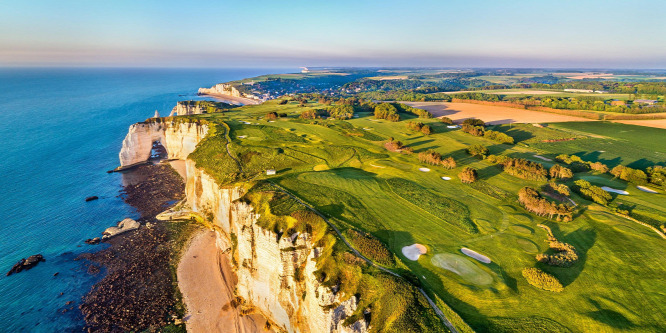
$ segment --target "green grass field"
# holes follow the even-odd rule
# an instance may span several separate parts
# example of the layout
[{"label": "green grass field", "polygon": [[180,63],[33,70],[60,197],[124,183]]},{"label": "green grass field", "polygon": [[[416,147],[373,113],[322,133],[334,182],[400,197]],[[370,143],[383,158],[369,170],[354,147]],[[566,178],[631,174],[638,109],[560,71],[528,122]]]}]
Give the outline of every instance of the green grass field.
[{"label": "green grass field", "polygon": [[[261,105],[241,107],[225,113],[197,116],[215,122],[225,121],[230,127],[231,151],[242,162],[246,174],[233,179],[225,173],[239,172],[226,154],[223,137],[203,141],[191,157],[220,183],[258,182],[269,178],[321,211],[346,233],[353,229],[369,233],[384,244],[399,261],[394,265],[391,257],[381,253],[381,259],[401,272],[409,271],[428,292],[446,303],[477,331],[512,332],[607,332],[621,330],[636,332],[665,331],[666,303],[666,241],[650,229],[618,216],[574,194],[572,198],[579,204],[573,222],[559,223],[528,213],[517,202],[517,191],[524,186],[538,187],[544,184],[516,178],[485,161],[465,153],[465,148],[476,143],[488,146],[490,153],[526,158],[549,166],[554,163],[535,158],[534,153],[551,158],[561,153],[578,154],[588,160],[642,167],[666,162],[666,130],[600,122],[552,124],[545,128],[537,128],[530,125],[494,126],[518,139],[517,145],[505,145],[447,128],[436,119],[419,119],[434,128],[434,134],[428,136],[408,131],[405,123],[413,118],[409,116],[398,122],[376,120],[367,113],[347,121],[333,120],[304,121],[296,118],[302,111],[323,106],[313,103],[301,108],[294,101],[282,106],[271,100]],[[663,194],[648,194],[608,175],[583,173],[575,175],[596,185],[627,189],[631,195],[612,199],[632,204],[655,217],[666,216],[666,199]],[[536,224],[548,224],[557,238],[576,247],[581,259],[573,267],[563,268],[538,264],[534,256],[547,250],[546,233]],[[520,274],[525,267],[538,267],[556,276],[565,287],[562,293],[547,292],[530,286]],[[430,165],[431,172],[422,172],[416,154],[429,149],[456,158],[458,166],[452,170]],[[410,261],[402,255],[401,248],[416,243],[425,244],[429,252],[417,261]],[[382,143],[390,137],[414,148],[414,155],[388,152]],[[472,185],[462,184],[457,176],[464,166],[478,169],[481,181]],[[463,246],[490,257],[493,263],[483,264],[460,253]],[[273,111],[289,115],[272,122],[262,119],[265,114]],[[264,171],[270,167],[279,171],[276,176],[266,176]],[[572,141],[542,142],[547,140],[576,138]]]}]

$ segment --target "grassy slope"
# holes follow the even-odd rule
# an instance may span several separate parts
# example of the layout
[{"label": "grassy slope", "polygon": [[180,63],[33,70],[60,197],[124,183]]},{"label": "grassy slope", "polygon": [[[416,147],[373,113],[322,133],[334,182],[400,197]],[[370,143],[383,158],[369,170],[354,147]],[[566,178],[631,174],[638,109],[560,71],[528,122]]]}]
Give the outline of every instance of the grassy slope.
[{"label": "grassy slope", "polygon": [[[463,150],[469,145],[479,143],[489,146],[491,153],[527,157],[539,162],[543,161],[530,157],[536,152],[551,154],[596,151],[599,142],[582,132],[611,136],[619,131],[604,132],[606,123],[560,124],[557,128],[576,130],[575,134],[554,129],[535,129],[531,137],[523,141],[529,145],[501,145],[457,131],[448,130],[435,120],[420,120],[432,124],[436,134],[425,136],[409,132],[405,125],[406,120],[396,123],[373,119],[366,115],[347,121],[318,121],[339,126],[328,126],[284,119],[272,122],[256,119],[273,110],[294,116],[306,109],[293,103],[282,106],[269,102],[262,105],[237,109],[222,117],[232,128],[232,151],[242,159],[255,180],[266,178],[262,171],[267,168],[277,168],[278,174],[273,180],[321,210],[343,229],[353,227],[368,231],[381,240],[403,261],[401,265],[416,275],[424,286],[454,308],[473,328],[480,330],[534,331],[539,330],[606,331],[620,329],[651,331],[666,329],[662,320],[666,313],[664,294],[666,267],[664,241],[649,229],[602,211],[586,211],[569,224],[556,224],[526,213],[515,201],[515,194],[522,186],[538,184],[508,176],[486,162],[468,156]],[[541,291],[529,286],[520,275],[522,268],[535,266],[534,254],[522,249],[537,246],[540,252],[546,251],[545,232],[536,226],[537,222],[550,225],[558,238],[574,245],[580,251],[581,261],[572,268],[539,267],[557,276],[567,288],[558,294]],[[464,203],[480,232],[474,235],[450,223],[448,219],[397,195],[388,185],[386,179],[401,178],[414,183],[427,192]],[[434,253],[458,253],[463,245],[491,257],[493,264],[484,265],[470,259],[470,263],[494,278],[490,286],[477,286],[446,270],[433,266],[430,261]],[[364,128],[380,137],[392,137],[414,147],[416,153],[432,148],[446,156],[455,156],[459,167],[449,171],[435,166],[430,173],[419,172],[416,157],[385,152],[380,141],[367,140],[354,135]],[[511,197],[490,196],[474,187],[461,184],[456,177],[464,165],[479,169],[484,187],[510,193]],[[666,214],[664,195],[650,195],[634,190],[632,196],[621,199],[634,201]],[[430,252],[417,262],[408,261],[401,255],[401,248],[416,242],[425,244]],[[585,137],[579,140],[543,145],[528,140],[543,137],[565,137],[569,135]],[[641,156],[628,149],[605,150],[627,160],[640,160]],[[623,183],[606,176],[599,176],[597,183],[610,182],[620,189]],[[620,134],[616,138],[623,140],[646,140],[651,137]],[[313,171],[315,165],[326,165],[329,170]],[[650,160],[652,152],[641,149],[641,153]],[[219,158],[224,159],[223,146],[218,146]],[[453,181],[442,181],[440,176],[453,176]],[[206,118],[220,118],[218,114],[200,116]],[[259,125],[244,125],[239,121],[246,121]],[[349,123],[357,129],[350,133]],[[590,124],[600,128],[581,127]],[[567,151],[567,144],[576,144]]]}]

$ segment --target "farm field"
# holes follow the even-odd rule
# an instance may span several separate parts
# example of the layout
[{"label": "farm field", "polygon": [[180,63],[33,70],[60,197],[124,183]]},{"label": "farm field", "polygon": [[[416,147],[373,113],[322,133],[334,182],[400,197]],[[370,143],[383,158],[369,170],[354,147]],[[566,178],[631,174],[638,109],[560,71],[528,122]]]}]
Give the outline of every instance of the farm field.
[{"label": "farm field", "polygon": [[436,117],[440,117],[444,116],[459,122],[465,119],[474,117],[482,120],[490,124],[530,123],[555,122],[590,121],[589,119],[564,115],[535,111],[507,107],[483,105],[467,103],[431,102],[405,102],[405,104],[418,108],[424,109],[430,112]]},{"label": "farm field", "polygon": [[626,124],[642,126],[658,128],[662,129],[666,129],[666,119],[659,119],[655,120],[618,120],[614,122]]},{"label": "farm field", "polygon": [[[238,171],[226,157],[225,146],[220,141],[205,140],[192,155],[196,162],[224,184],[270,181],[286,189],[324,214],[344,232],[355,230],[369,233],[386,245],[398,263],[391,269],[410,277],[431,295],[449,306],[475,331],[512,332],[609,332],[613,331],[652,332],[666,330],[663,319],[666,315],[666,259],[665,240],[652,230],[620,216],[573,193],[571,197],[578,205],[572,222],[558,222],[529,213],[517,201],[517,193],[524,186],[540,187],[547,182],[520,179],[503,172],[495,165],[466,153],[467,148],[476,144],[486,146],[491,154],[525,158],[549,167],[555,163],[536,158],[536,153],[551,159],[562,153],[574,153],[609,164],[652,165],[665,161],[666,144],[654,142],[666,136],[666,130],[603,122],[570,122],[572,117],[515,109],[459,103],[408,103],[430,110],[436,116],[446,116],[455,120],[476,117],[491,123],[490,129],[507,133],[516,139],[516,145],[503,144],[448,128],[437,119],[418,119],[410,114],[402,114],[399,122],[376,119],[368,112],[356,113],[357,118],[347,120],[305,119],[297,118],[303,111],[325,107],[312,101],[302,108],[294,101],[280,106],[275,100],[260,105],[240,107],[227,112],[191,116],[229,125],[230,151],[241,161],[247,177],[233,181],[226,175]],[[585,179],[594,184],[628,190],[629,196],[613,196],[612,202],[628,202],[655,216],[666,216],[666,198],[663,193],[652,194],[639,191],[632,185],[606,174],[582,172],[575,175],[575,179]],[[556,267],[537,262],[534,255],[548,251],[547,234],[538,224],[549,226],[556,238],[574,246],[580,258],[572,267]],[[565,288],[559,293],[545,291],[529,285],[521,274],[522,269],[537,267],[555,276]],[[430,150],[455,158],[457,166],[451,170],[418,162],[417,154]],[[427,252],[416,261],[408,260],[401,252],[402,248],[416,243],[425,245]],[[387,151],[383,145],[390,137],[414,149],[413,155]],[[464,185],[457,176],[465,166],[478,169],[479,181]],[[409,130],[405,123],[416,120],[431,126],[434,134],[427,135]],[[463,247],[490,258],[491,263],[485,264],[461,253]],[[269,111],[286,115],[275,120],[263,119]],[[536,122],[549,124],[545,128],[509,123]],[[267,176],[264,171],[270,168],[277,170],[277,176]],[[569,141],[543,141],[575,138]]]}]

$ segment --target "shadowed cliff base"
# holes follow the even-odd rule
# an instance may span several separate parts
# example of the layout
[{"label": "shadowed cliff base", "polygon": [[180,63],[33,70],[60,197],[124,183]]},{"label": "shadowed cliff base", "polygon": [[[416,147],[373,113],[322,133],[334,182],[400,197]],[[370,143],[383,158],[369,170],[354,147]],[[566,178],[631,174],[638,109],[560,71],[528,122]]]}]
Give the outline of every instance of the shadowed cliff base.
[{"label": "shadowed cliff base", "polygon": [[178,253],[186,238],[195,227],[185,223],[161,223],[156,221],[154,217],[171,203],[182,199],[184,186],[182,179],[169,165],[144,165],[131,171],[132,181],[125,184],[123,192],[123,199],[141,214],[139,229],[116,236],[107,241],[111,246],[98,252],[83,254],[83,258],[102,265],[106,268],[106,275],[84,298],[80,307],[85,318],[87,332],[116,332],[154,330],[179,323],[183,313],[175,283],[175,272],[169,268],[177,261]]}]

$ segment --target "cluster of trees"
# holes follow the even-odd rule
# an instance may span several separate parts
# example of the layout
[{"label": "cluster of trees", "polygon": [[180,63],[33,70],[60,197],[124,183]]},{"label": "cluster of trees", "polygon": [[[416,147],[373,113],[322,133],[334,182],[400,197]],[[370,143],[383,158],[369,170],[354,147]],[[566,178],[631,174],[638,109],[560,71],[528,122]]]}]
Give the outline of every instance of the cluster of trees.
[{"label": "cluster of trees", "polygon": [[301,113],[299,117],[303,119],[317,119],[322,117],[325,112],[324,110],[319,110],[311,109],[301,112]]},{"label": "cluster of trees", "polygon": [[482,120],[473,118],[469,118],[464,120],[462,126],[462,131],[470,134],[476,136],[480,136],[501,143],[510,144],[514,144],[515,140],[510,136],[504,133],[485,129],[485,124]]},{"label": "cluster of trees", "polygon": [[352,118],[354,114],[354,107],[351,105],[334,105],[336,106],[329,107],[327,110],[330,116],[330,117],[343,120]]},{"label": "cluster of trees", "polygon": [[266,114],[264,118],[267,120],[275,120],[281,117],[287,117],[287,114],[285,113],[279,113],[279,114],[276,112],[270,112]]},{"label": "cluster of trees", "polygon": [[411,113],[418,116],[419,118],[423,118],[428,119],[434,117],[431,113],[426,110],[416,108],[400,103],[393,103],[394,107],[399,111],[397,112],[407,113]]},{"label": "cluster of trees", "polygon": [[478,175],[477,170],[470,167],[465,167],[458,175],[459,179],[460,178],[461,182],[469,184],[470,183],[476,182],[478,179]]},{"label": "cluster of trees", "polygon": [[556,183],[552,180],[550,183],[546,185],[544,189],[548,192],[566,197],[570,197],[570,190],[568,186],[564,184]]},{"label": "cluster of trees", "polygon": [[632,183],[639,184],[648,184],[648,176],[644,171],[627,167],[626,166],[618,165],[609,172],[614,176],[618,178]]},{"label": "cluster of trees", "polygon": [[432,129],[429,125],[425,125],[421,122],[413,122],[411,121],[407,123],[407,128],[413,131],[421,132],[426,135],[430,135],[432,133]]},{"label": "cluster of trees", "polygon": [[524,206],[526,210],[540,216],[547,216],[551,219],[555,217],[557,221],[570,222],[573,217],[573,208],[563,204],[558,204],[549,201],[541,196],[536,189],[529,187],[523,187],[518,194],[520,204]]},{"label": "cluster of trees", "polygon": [[453,120],[447,117],[441,117],[440,120],[443,123],[448,125],[452,125],[454,124]]},{"label": "cluster of trees", "polygon": [[398,113],[398,109],[390,103],[382,103],[377,105],[374,109],[374,114],[375,118],[380,119],[385,119],[394,122],[400,121],[400,117]]},{"label": "cluster of trees", "polygon": [[583,196],[593,201],[602,205],[607,205],[612,198],[610,194],[599,187],[593,185],[585,180],[581,179],[574,182],[574,190],[581,194]]},{"label": "cluster of trees", "polygon": [[549,291],[557,292],[561,292],[564,288],[561,283],[556,277],[541,270],[537,268],[525,268],[522,272],[523,277],[527,280],[528,283],[538,288]]},{"label": "cluster of trees", "polygon": [[647,169],[647,173],[649,178],[649,182],[658,186],[665,186],[666,184],[666,168],[662,166],[654,166],[652,167],[648,167]]},{"label": "cluster of trees", "polygon": [[501,165],[504,171],[516,177],[529,180],[540,181],[547,180],[548,171],[542,164],[524,159],[520,158],[513,158],[503,155],[488,155],[487,160],[491,163]]},{"label": "cluster of trees", "polygon": [[420,162],[432,165],[440,165],[442,162],[442,155],[433,150],[427,150],[427,151],[419,153],[418,157]]},{"label": "cluster of trees", "polygon": [[485,158],[489,153],[489,149],[484,146],[480,144],[476,144],[471,146],[466,149],[467,153],[473,156],[478,156],[482,158]]},{"label": "cluster of trees", "polygon": [[549,170],[549,172],[551,179],[563,179],[565,180],[570,179],[573,177],[573,173],[571,169],[562,166],[558,164],[554,164]]},{"label": "cluster of trees", "polygon": [[457,165],[457,164],[454,158],[450,156],[443,159],[442,158],[441,164],[444,168],[448,169],[452,169],[456,167]]}]

